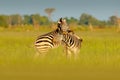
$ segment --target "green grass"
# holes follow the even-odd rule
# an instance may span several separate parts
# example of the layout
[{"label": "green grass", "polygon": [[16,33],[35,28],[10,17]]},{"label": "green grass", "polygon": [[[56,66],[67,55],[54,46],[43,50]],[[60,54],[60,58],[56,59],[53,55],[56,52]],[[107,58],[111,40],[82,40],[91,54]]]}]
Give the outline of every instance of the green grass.
[{"label": "green grass", "polygon": [[47,32],[50,30],[45,29],[35,30],[29,29],[31,30],[23,30],[15,29],[13,30],[2,30],[0,33],[0,80],[69,80],[83,80],[87,79],[96,80],[118,80],[120,79],[119,74],[120,76],[120,33],[115,32],[113,29],[109,30],[108,29],[91,32],[89,31],[78,31],[80,30],[75,31],[75,33],[83,38],[83,41],[81,50],[79,55],[79,59],[76,61],[72,59],[73,60],[67,60],[62,47],[57,48],[48,52],[48,53],[44,59],[41,59],[41,57],[34,58],[36,51],[34,47],[34,42],[36,38],[39,34],[42,34]]}]

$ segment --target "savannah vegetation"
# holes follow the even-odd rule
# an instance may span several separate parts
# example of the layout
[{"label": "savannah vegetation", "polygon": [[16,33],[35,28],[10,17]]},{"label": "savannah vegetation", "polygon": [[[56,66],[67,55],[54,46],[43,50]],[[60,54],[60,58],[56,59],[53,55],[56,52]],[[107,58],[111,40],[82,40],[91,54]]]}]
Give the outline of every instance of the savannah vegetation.
[{"label": "savannah vegetation", "polygon": [[95,31],[91,31],[87,28],[85,27],[73,28],[76,34],[83,38],[83,41],[81,49],[79,56],[79,59],[75,62],[74,59],[68,60],[66,58],[65,53],[63,53],[63,49],[61,46],[48,52],[48,53],[43,60],[39,57],[35,58],[34,56],[36,52],[36,50],[34,47],[34,42],[37,36],[41,34],[43,34],[47,32],[52,31],[52,30],[53,29],[45,27],[41,27],[37,29],[33,27],[29,27],[23,28],[19,27],[15,28],[5,28],[0,30],[0,76],[1,80],[17,80],[15,79],[22,80],[32,80],[34,79],[39,80],[41,79],[46,80],[51,79],[49,80],[54,80],[58,79],[59,80],[63,79],[64,80],[68,79],[72,80],[77,79],[75,80],[84,79],[108,79],[112,80],[117,79],[115,80],[120,79],[119,75],[120,73],[120,46],[120,33],[116,32],[116,28],[95,29]]},{"label": "savannah vegetation", "polygon": [[[119,74],[120,76],[120,33],[118,29],[117,18],[116,16],[111,16],[108,21],[102,21],[97,19],[91,15],[89,14],[84,13],[80,16],[79,20],[73,17],[69,18],[65,17],[71,29],[79,36],[83,38],[83,40],[81,50],[79,54],[79,58],[78,60],[70,59],[72,60],[67,60],[64,52],[62,51],[64,50],[61,46],[55,49],[49,51],[45,58],[38,57],[34,57],[36,50],[34,47],[34,43],[37,36],[51,31],[55,29],[54,26],[57,26],[56,22],[52,22],[55,24],[51,24],[51,22],[48,17],[44,16],[42,16],[39,14],[26,15],[22,16],[18,14],[8,15],[0,15],[0,80],[53,80],[81,80],[85,79],[94,80],[118,80],[120,79]],[[49,13],[48,16],[50,17]]]}]

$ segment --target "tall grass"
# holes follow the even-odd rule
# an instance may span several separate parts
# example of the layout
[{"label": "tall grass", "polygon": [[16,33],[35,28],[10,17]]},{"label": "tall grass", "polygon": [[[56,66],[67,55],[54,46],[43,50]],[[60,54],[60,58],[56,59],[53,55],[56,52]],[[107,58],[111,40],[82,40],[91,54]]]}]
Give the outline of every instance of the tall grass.
[{"label": "tall grass", "polygon": [[11,30],[2,30],[0,33],[0,74],[1,80],[14,80],[18,79],[23,80],[30,79],[28,80],[36,79],[40,80],[41,79],[49,79],[54,80],[59,79],[57,80],[66,79],[72,79],[76,80],[83,79],[116,79],[120,79],[119,77],[120,63],[120,33],[118,33],[112,30],[106,30],[108,29],[91,32],[89,31],[83,31],[77,30],[75,33],[84,39],[83,40],[81,50],[79,55],[79,59],[77,61],[71,60],[67,60],[64,51],[63,53],[63,49],[61,46],[48,52],[48,53],[43,60],[39,57],[35,58],[34,56],[36,52],[35,48],[34,47],[34,42],[37,36],[44,33],[51,31],[51,29],[47,30],[47,28],[43,30],[42,31],[42,28],[38,30],[30,30],[32,29],[26,30],[17,29]]}]

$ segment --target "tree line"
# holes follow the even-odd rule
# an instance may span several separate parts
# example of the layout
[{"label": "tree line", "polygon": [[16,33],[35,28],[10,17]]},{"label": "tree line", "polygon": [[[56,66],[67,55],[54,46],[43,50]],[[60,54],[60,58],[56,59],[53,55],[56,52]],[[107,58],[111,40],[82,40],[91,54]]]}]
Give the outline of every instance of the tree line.
[{"label": "tree line", "polygon": [[[38,27],[44,25],[49,25],[51,24],[51,20],[50,15],[52,14],[50,14],[47,16],[42,16],[39,14],[23,15],[17,14],[13,14],[11,15],[0,15],[0,27],[9,27],[20,26],[29,25],[33,25],[34,27]],[[118,20],[117,16],[113,16],[115,15],[109,17],[109,19],[105,21],[104,20],[100,20],[89,14],[85,13],[84,13],[80,15],[79,19],[73,18],[75,17],[69,17],[71,18],[66,17],[66,19],[68,23],[69,24],[84,25],[89,25],[96,26],[100,27],[111,26],[117,25],[117,18]],[[47,10],[46,11],[47,13]]]},{"label": "tree line", "polygon": [[25,15],[21,16],[20,14],[14,14],[12,15],[0,15],[0,26],[3,27],[8,27],[19,26],[30,25],[37,26],[41,25],[45,25],[49,24],[49,21],[47,17],[46,16],[42,16],[39,14]]}]

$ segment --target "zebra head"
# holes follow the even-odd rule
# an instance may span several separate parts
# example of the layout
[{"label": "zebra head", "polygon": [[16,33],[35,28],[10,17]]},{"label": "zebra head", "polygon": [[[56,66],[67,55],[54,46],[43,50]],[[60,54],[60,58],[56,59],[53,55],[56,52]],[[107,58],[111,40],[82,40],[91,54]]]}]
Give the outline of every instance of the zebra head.
[{"label": "zebra head", "polygon": [[58,22],[58,28],[62,29],[61,30],[61,31],[66,32],[67,32],[68,29],[69,31],[69,27],[65,19],[61,18],[60,18]]}]

